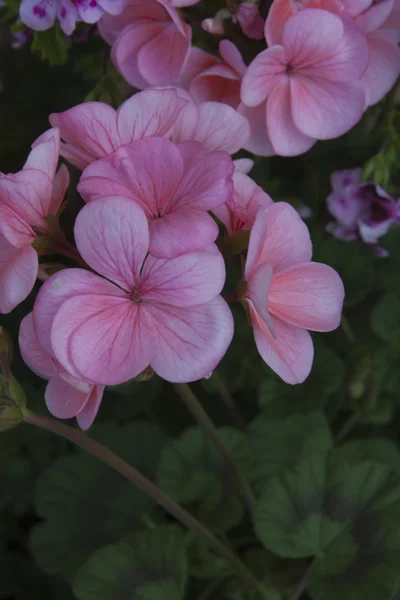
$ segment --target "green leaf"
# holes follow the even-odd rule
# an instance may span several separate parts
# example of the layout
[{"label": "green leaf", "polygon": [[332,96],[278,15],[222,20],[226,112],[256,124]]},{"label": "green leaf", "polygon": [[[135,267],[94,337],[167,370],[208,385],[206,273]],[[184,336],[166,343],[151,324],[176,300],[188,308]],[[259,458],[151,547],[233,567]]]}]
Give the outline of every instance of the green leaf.
[{"label": "green leaf", "polygon": [[349,464],[337,458],[333,452],[306,457],[297,468],[270,479],[259,502],[255,520],[257,534],[266,547],[281,556],[297,558],[315,556],[308,580],[308,588],[313,600],[351,600],[355,598],[389,600],[393,594],[399,581],[398,562],[400,558],[400,530],[396,525],[400,516],[400,478],[384,465],[368,461]]},{"label": "green leaf", "polygon": [[[155,509],[154,503],[135,486],[126,481],[120,474],[91,455],[78,451],[72,455],[63,457],[54,463],[38,480],[35,506],[38,514],[45,519],[44,523],[35,527],[31,539],[31,548],[39,564],[47,570],[61,573],[67,577],[71,576],[93,551],[102,545],[118,540],[122,536],[143,526],[143,518]],[[145,423],[136,423],[123,429],[112,425],[95,427],[93,436],[147,476],[153,479],[160,452],[166,441],[164,435],[156,428]]]},{"label": "green leaf", "polygon": [[249,473],[249,477],[256,490],[261,491],[270,477],[294,466],[306,456],[315,452],[328,450],[333,447],[331,432],[325,415],[321,412],[313,412],[305,415],[299,414],[282,419],[271,419],[261,413],[250,425],[248,429],[251,455],[251,465]]},{"label": "green leaf", "polygon": [[35,32],[32,44],[32,50],[38,52],[42,60],[48,61],[51,66],[58,66],[66,63],[68,58],[68,52],[70,44],[68,39],[62,31],[58,23],[56,23],[52,28],[45,31],[39,31]]},{"label": "green leaf", "polygon": [[192,576],[198,579],[213,579],[228,574],[232,575],[227,569],[227,564],[225,560],[211,552],[204,542],[200,541],[193,533],[188,532],[186,539],[186,546],[189,572]]},{"label": "green leaf", "polygon": [[149,532],[142,532],[134,534],[115,544],[106,546],[93,554],[77,574],[74,580],[74,592],[79,600],[183,600],[185,587],[187,579],[187,566],[184,537],[180,530],[173,526],[164,526]]},{"label": "green leaf", "polygon": [[372,311],[371,318],[371,326],[374,333],[384,340],[398,346],[400,337],[400,297],[396,294],[388,294],[382,298]]},{"label": "green leaf", "polygon": [[[241,521],[243,514],[243,506],[237,486],[236,479],[220,454],[209,441],[200,428],[190,428],[183,433],[179,439],[171,443],[163,450],[158,469],[157,479],[160,486],[178,502],[195,505],[199,518],[215,531],[224,532],[234,527]],[[246,437],[242,432],[229,428],[219,429],[219,434],[222,441],[244,473],[248,471],[249,459],[248,447]]]},{"label": "green leaf", "polygon": [[371,439],[362,439],[349,441],[335,451],[336,457],[348,462],[355,463],[365,460],[369,460],[386,465],[400,474],[400,452],[396,445],[390,440],[383,438],[373,438]]}]

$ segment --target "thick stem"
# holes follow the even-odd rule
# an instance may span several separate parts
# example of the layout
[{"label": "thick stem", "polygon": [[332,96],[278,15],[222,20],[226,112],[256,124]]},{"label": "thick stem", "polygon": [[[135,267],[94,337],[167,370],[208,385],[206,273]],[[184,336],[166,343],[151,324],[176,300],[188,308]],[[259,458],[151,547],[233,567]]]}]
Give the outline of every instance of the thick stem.
[{"label": "thick stem", "polygon": [[209,546],[217,554],[226,559],[234,571],[250,589],[257,590],[262,594],[260,583],[235,554],[217,538],[201,523],[137,470],[113,452],[94,440],[88,437],[82,432],[54,419],[30,412],[25,417],[26,422],[52,432],[67,439],[91,454],[117,471],[129,481],[138,487]]},{"label": "thick stem", "polygon": [[231,413],[233,419],[236,425],[241,429],[245,429],[246,425],[245,419],[238,408],[220,376],[215,370],[212,375],[212,380],[220,395],[222,400]]},{"label": "thick stem", "polygon": [[251,489],[247,482],[243,476],[234,459],[222,442],[217,430],[202,406],[200,402],[187,384],[173,384],[178,393],[211,442],[219,452],[227,464],[234,475],[242,491],[244,499],[251,514],[253,514],[255,509],[256,501]]}]

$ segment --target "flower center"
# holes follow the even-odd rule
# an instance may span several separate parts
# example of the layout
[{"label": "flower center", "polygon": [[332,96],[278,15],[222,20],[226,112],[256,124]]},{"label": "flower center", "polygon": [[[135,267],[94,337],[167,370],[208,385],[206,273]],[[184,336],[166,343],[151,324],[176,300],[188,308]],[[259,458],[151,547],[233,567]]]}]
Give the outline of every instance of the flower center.
[{"label": "flower center", "polygon": [[130,292],[130,297],[133,302],[137,303],[141,303],[142,299],[142,293],[140,289],[136,288]]}]

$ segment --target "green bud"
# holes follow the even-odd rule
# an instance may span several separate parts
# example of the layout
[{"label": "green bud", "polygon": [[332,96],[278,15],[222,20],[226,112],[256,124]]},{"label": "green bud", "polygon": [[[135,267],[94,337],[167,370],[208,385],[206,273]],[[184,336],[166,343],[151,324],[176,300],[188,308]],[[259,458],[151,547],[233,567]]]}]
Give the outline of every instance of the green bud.
[{"label": "green bud", "polygon": [[242,252],[248,249],[248,247],[250,236],[250,230],[242,230],[231,235],[227,237],[224,241],[222,248],[222,253],[225,255],[233,254],[237,254]]},{"label": "green bud", "polygon": [[38,236],[32,241],[31,245],[37,252],[40,255],[48,254],[52,252],[53,248],[53,241],[51,237],[47,235]]},{"label": "green bud", "polygon": [[18,425],[24,421],[27,412],[26,405],[27,403],[25,394],[22,388],[16,379],[12,376],[10,376],[1,387],[2,387],[0,398],[0,431],[4,431]]},{"label": "green bud", "polygon": [[153,369],[149,366],[147,368],[136,377],[135,376],[134,381],[141,382],[145,382],[151,380],[154,374],[154,373]]}]

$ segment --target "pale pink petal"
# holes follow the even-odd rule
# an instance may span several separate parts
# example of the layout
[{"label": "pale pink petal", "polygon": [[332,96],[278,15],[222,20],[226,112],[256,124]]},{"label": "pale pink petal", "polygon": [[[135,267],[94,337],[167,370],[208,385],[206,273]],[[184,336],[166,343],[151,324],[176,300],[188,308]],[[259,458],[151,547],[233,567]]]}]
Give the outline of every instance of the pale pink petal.
[{"label": "pale pink petal", "polygon": [[52,327],[51,342],[58,361],[63,365],[65,369],[75,375],[79,372],[83,379],[105,385],[116,385],[134,378],[149,366],[157,347],[155,343],[154,333],[150,330],[149,318],[142,304],[133,302],[126,296],[125,298],[91,294],[76,296],[64,302],[54,318]]},{"label": "pale pink petal", "polygon": [[377,2],[373,2],[367,10],[358,16],[355,22],[360,29],[365,33],[369,33],[379,29],[391,15],[394,5],[394,0],[380,0]]},{"label": "pale pink petal", "polygon": [[70,179],[68,169],[63,163],[58,171],[55,176],[53,180],[53,185],[51,202],[48,209],[49,214],[56,215],[60,208],[64,199],[65,194],[69,184]]},{"label": "pale pink petal", "polygon": [[215,241],[218,236],[219,231],[217,225],[211,216],[203,209],[194,207],[187,206],[165,215],[161,218],[152,220],[149,225],[150,233],[150,245],[149,250],[152,255],[156,257],[171,259],[204,247]]},{"label": "pale pink petal", "polygon": [[28,297],[35,283],[38,272],[38,257],[36,251],[30,246],[22,248],[14,248],[0,233],[0,313],[5,314],[10,312],[19,304]]},{"label": "pale pink petal", "polygon": [[[127,82],[139,89],[143,89],[149,86],[149,83],[140,70],[138,63],[138,58],[139,52],[143,45],[150,40],[158,36],[165,28],[169,27],[170,23],[158,22],[151,22],[144,24],[136,24],[125,27],[113,46],[111,57],[116,67]],[[164,83],[172,83],[168,81]]]},{"label": "pale pink petal", "polygon": [[11,245],[17,248],[22,248],[30,245],[35,238],[36,237],[32,229],[25,219],[13,210],[8,204],[0,202],[0,234],[3,234]]},{"label": "pale pink petal", "polygon": [[59,157],[60,145],[60,131],[56,127],[47,131],[38,138],[32,145],[32,149],[23,168],[26,169],[37,169],[46,173],[51,180],[55,175]]},{"label": "pale pink petal", "polygon": [[276,154],[271,143],[267,130],[266,117],[266,104],[265,102],[256,107],[250,108],[243,104],[240,104],[237,110],[242,115],[247,118],[250,126],[250,137],[243,147],[254,154],[260,156],[271,156]]},{"label": "pale pink petal", "polygon": [[[291,109],[295,126],[306,136],[322,139],[332,139],[344,134],[360,120],[365,108],[365,90],[361,81],[335,83],[321,79],[300,76],[291,77],[290,85],[291,93]],[[270,128],[270,134],[272,140],[272,132]]]},{"label": "pale pink petal", "polygon": [[49,379],[58,373],[55,361],[48,354],[40,344],[38,338],[34,325],[32,313],[27,314],[21,322],[19,333],[19,346],[22,357],[31,370],[44,379]]},{"label": "pale pink petal", "polygon": [[60,0],[57,10],[57,17],[60,23],[60,27],[65,34],[69,36],[72,34],[75,29],[77,20],[79,20],[78,12],[76,8],[73,3],[69,0]]},{"label": "pale pink petal", "polygon": [[365,201],[364,197],[360,194],[360,186],[356,184],[347,186],[343,191],[340,191],[331,193],[326,200],[328,210],[342,226],[353,229],[357,227],[357,223],[359,218],[362,213],[363,207]]},{"label": "pale pink petal", "polygon": [[188,88],[195,77],[207,69],[220,63],[218,58],[202,49],[195,46],[190,49],[190,50],[183,70],[180,77],[180,85],[185,88]]},{"label": "pale pink petal", "polygon": [[171,18],[162,1],[156,0],[136,0],[133,2],[127,2],[124,11],[118,15],[111,15],[105,14],[100,21],[98,26],[100,34],[111,45],[115,42],[118,36],[127,26],[140,22],[140,24],[151,24],[158,21],[161,22],[165,21],[168,22]]},{"label": "pale pink petal", "polygon": [[267,101],[266,110],[267,127],[270,139],[274,150],[278,155],[285,156],[295,156],[305,152],[313,146],[316,140],[312,137],[306,135],[300,131],[293,121],[291,95],[290,87],[291,83],[287,78],[274,88]]},{"label": "pale pink petal", "polygon": [[140,288],[145,302],[162,302],[179,307],[186,307],[205,303],[210,301],[221,292],[225,282],[225,266],[223,258],[214,243],[206,247],[169,260],[158,259],[151,256],[147,258],[142,271]]},{"label": "pale pink petal", "polygon": [[242,56],[240,52],[233,42],[229,40],[222,40],[219,45],[219,52],[222,58],[239,76],[243,76],[246,70],[246,65],[243,60]]},{"label": "pale pink petal", "polygon": [[208,101],[216,101],[228,104],[236,109],[240,102],[240,77],[230,66],[223,64],[219,64],[209,68],[194,79],[189,88],[191,94],[197,103],[202,103]]},{"label": "pale pink petal", "polygon": [[81,429],[85,431],[91,427],[98,412],[103,396],[104,390],[104,386],[94,385],[91,393],[85,405],[81,411],[77,414],[76,418],[79,425]]},{"label": "pale pink petal", "polygon": [[241,159],[237,159],[233,161],[235,166],[235,171],[240,172],[244,174],[248,174],[252,169],[254,165],[254,161],[251,159],[247,158],[243,158]]},{"label": "pale pink petal", "polygon": [[287,324],[275,317],[271,317],[276,339],[273,337],[269,328],[257,313],[255,309],[250,306],[250,313],[254,331],[254,335],[257,348],[261,356],[270,368],[274,371],[288,384],[295,384],[302,383],[308,376],[311,370],[314,352],[312,340],[310,335],[307,330]]},{"label": "pale pink petal", "polygon": [[36,31],[43,31],[51,28],[54,24],[56,16],[57,4],[56,2],[49,0],[22,0],[19,9],[19,15],[22,22],[30,28]]},{"label": "pale pink petal", "polygon": [[51,343],[51,328],[54,317],[60,307],[66,300],[75,296],[94,293],[98,295],[112,296],[112,295],[125,297],[125,293],[109,282],[88,271],[77,269],[64,269],[60,271],[47,280],[40,289],[36,299],[33,311],[33,318],[39,342],[49,355],[55,358]]},{"label": "pale pink petal", "polygon": [[284,26],[290,17],[298,11],[301,6],[294,0],[274,0],[271,5],[265,25],[265,36],[269,47],[282,43],[283,30]]},{"label": "pale pink petal", "polygon": [[248,289],[246,293],[246,298],[249,298],[254,308],[270,329],[272,324],[271,317],[269,313],[269,308],[268,297],[273,271],[272,267],[269,264],[265,263],[259,265],[252,274],[252,275],[248,283]]},{"label": "pale pink petal", "polygon": [[137,63],[139,71],[146,81],[151,85],[159,85],[178,84],[191,43],[191,35],[192,31],[189,25],[183,25],[184,35],[178,30],[175,24],[171,22],[168,26],[164,27],[162,31],[142,46],[137,55]]},{"label": "pale pink petal", "polygon": [[75,417],[85,406],[89,398],[89,395],[92,388],[89,384],[85,384],[90,391],[81,391],[59,375],[55,375],[49,382],[46,388],[45,397],[45,402],[50,413],[54,416],[61,419],[69,419]]},{"label": "pale pink petal", "polygon": [[[61,136],[68,146],[61,146],[61,155],[70,160],[69,150],[77,150],[81,159],[85,159],[86,165],[111,153],[121,144],[116,125],[116,111],[108,105],[100,102],[86,102],[61,113],[54,113],[50,115],[49,120],[52,125],[59,128]],[[72,159],[71,163],[80,167],[84,166],[79,159],[79,164]]]},{"label": "pale pink petal", "polygon": [[290,324],[315,331],[331,331],[339,327],[344,296],[344,290],[342,281],[336,271],[324,264],[310,262],[285,269],[273,275],[269,290],[268,305],[271,313]]},{"label": "pale pink petal", "polygon": [[285,51],[282,46],[276,45],[258,54],[249,66],[243,78],[241,88],[241,99],[243,103],[250,107],[256,106],[262,103],[285,75],[287,62],[285,55]]},{"label": "pale pink petal", "polygon": [[205,377],[213,371],[224,355],[228,348],[233,336],[233,318],[229,307],[221,297],[218,296],[210,302],[185,309],[162,304],[151,304],[146,308],[153,320],[153,326],[157,336],[156,346],[157,350],[156,356],[151,360],[151,366],[158,375],[167,381],[176,382],[191,382]]},{"label": "pale pink petal", "polygon": [[117,15],[121,14],[126,4],[126,0],[98,0],[98,2],[101,8],[107,13],[113,15]]},{"label": "pale pink petal", "polygon": [[362,179],[362,168],[356,168],[354,169],[346,169],[339,171],[333,172],[330,178],[331,184],[334,191],[342,191],[346,187],[353,184],[356,185],[360,183]]},{"label": "pale pink petal", "polygon": [[264,21],[259,12],[259,8],[257,4],[247,2],[243,2],[239,5],[236,16],[243,31],[250,39],[262,40],[264,36]]},{"label": "pale pink petal", "polygon": [[370,48],[370,59],[368,68],[363,78],[366,91],[366,102],[368,106],[375,104],[381,100],[394,85],[400,73],[400,50],[397,43],[393,43],[386,31],[377,31],[368,35],[368,40]]},{"label": "pale pink petal", "polygon": [[309,230],[295,209],[287,203],[279,202],[266,209],[260,209],[251,232],[246,263],[245,276],[248,281],[257,267],[261,264],[266,263],[272,266],[274,273],[291,266],[311,260],[312,249]]},{"label": "pale pink petal", "polygon": [[126,290],[131,290],[136,286],[142,265],[149,248],[149,234],[147,220],[143,211],[136,203],[127,198],[117,197],[107,197],[85,206],[79,213],[75,223],[75,238],[78,249],[84,261],[97,272]]},{"label": "pale pink petal", "polygon": [[49,211],[49,206],[51,202],[52,190],[52,183],[47,174],[36,169],[25,169],[15,174],[0,176],[0,202],[12,207],[13,211],[25,220],[27,224],[40,230],[46,230],[47,227],[45,218]]},{"label": "pale pink petal", "polygon": [[156,136],[167,137],[175,125],[182,111],[189,103],[186,99],[180,97],[174,89],[166,89],[162,90],[146,90],[136,94],[124,102],[117,112],[117,125],[120,138],[122,144],[127,144],[143,137]]},{"label": "pale pink petal", "polygon": [[[125,147],[118,149],[120,150],[113,153],[107,158],[98,160],[86,167],[81,176],[77,189],[79,193],[86,202],[91,202],[107,196],[116,196],[131,197],[131,193],[128,166],[130,163]],[[124,180],[128,176],[128,181]]]},{"label": "pale pink petal", "polygon": [[83,22],[91,24],[96,23],[100,19],[104,12],[96,0],[80,0],[77,6],[78,13],[80,17]]},{"label": "pale pink petal", "polygon": [[177,8],[181,7],[185,7],[192,6],[200,2],[200,0],[172,0],[172,6],[173,6]]}]

